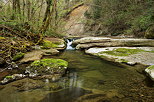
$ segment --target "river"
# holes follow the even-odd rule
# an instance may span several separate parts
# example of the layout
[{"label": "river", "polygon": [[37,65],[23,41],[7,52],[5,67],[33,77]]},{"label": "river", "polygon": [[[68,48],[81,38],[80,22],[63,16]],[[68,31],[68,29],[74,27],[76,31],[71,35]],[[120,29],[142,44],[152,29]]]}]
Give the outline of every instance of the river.
[{"label": "river", "polygon": [[[148,92],[150,94],[151,87],[150,86],[147,82],[149,81],[142,71],[144,67],[138,65],[136,66],[126,66],[118,65],[96,57],[94,56],[87,55],[83,52],[74,50],[71,47],[71,50],[67,50],[58,56],[51,56],[49,57],[56,58],[60,58],[65,60],[69,62],[68,70],[66,75],[61,78],[61,80],[55,82],[51,82],[51,81],[47,79],[39,80],[26,78],[24,79],[12,82],[4,86],[0,85],[0,102],[99,102],[126,101],[130,102],[131,101],[148,100],[145,96]],[[152,96],[149,100],[152,100]],[[142,97],[143,99],[140,98]]]}]

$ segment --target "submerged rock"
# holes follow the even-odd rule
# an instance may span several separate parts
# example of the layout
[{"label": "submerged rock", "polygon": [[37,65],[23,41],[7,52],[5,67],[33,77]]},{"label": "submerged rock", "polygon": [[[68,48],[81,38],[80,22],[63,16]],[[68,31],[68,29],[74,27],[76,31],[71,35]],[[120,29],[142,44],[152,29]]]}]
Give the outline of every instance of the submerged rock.
[{"label": "submerged rock", "polygon": [[34,89],[42,88],[44,85],[45,84],[41,81],[39,80],[35,80],[26,78],[15,82],[14,82],[12,86],[17,88],[17,91],[26,91]]},{"label": "submerged rock", "polygon": [[150,77],[154,82],[154,65],[151,66],[145,69],[145,72],[149,75],[147,76],[151,76]]},{"label": "submerged rock", "polygon": [[70,88],[62,90],[63,91],[53,92],[49,94],[42,100],[39,102],[49,102],[50,99],[52,102],[75,102],[73,101],[77,99],[77,98],[86,94],[93,93],[90,91],[88,91],[78,87],[73,87],[71,88],[70,86]]},{"label": "submerged rock", "polygon": [[[51,59],[45,59],[34,61],[30,66],[26,68],[26,73],[30,73],[29,74],[30,77],[41,76],[43,78],[47,78],[54,79],[52,80],[58,79],[64,74],[66,69],[67,69],[68,63],[68,62],[61,59],[55,59],[49,58]],[[54,76],[57,75],[56,77]]]}]

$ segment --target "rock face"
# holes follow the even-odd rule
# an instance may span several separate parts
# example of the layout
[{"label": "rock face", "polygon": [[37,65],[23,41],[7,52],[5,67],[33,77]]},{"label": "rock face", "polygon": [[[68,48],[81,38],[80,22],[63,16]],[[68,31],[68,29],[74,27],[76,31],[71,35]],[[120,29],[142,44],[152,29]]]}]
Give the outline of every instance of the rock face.
[{"label": "rock face", "polygon": [[67,69],[68,64],[69,63],[61,59],[41,59],[43,60],[38,60],[33,62],[28,68],[27,66],[26,73],[29,73],[29,76],[31,77],[42,76],[40,77],[45,78],[54,79],[52,80],[58,79],[64,74],[66,69]]},{"label": "rock face", "polygon": [[130,65],[135,65],[133,64],[140,63],[146,65],[153,65],[154,63],[154,55],[153,50],[154,52],[154,47],[107,47],[105,48],[91,48],[85,51],[86,53],[101,57],[102,58],[106,59],[111,61],[120,62],[126,63]]},{"label": "rock face", "polygon": [[136,47],[141,46],[146,47],[144,46],[149,47],[154,47],[154,40],[152,39],[129,39],[131,38],[127,39],[129,38],[125,39],[114,39],[108,38],[104,37],[106,38],[100,37],[84,37],[86,38],[82,38],[78,40],[76,40],[72,43],[75,45],[77,45],[76,48],[77,49],[85,49],[93,47]]},{"label": "rock face", "polygon": [[82,22],[86,20],[86,18],[84,14],[88,9],[88,6],[86,5],[82,5],[76,8],[71,12],[70,13],[68,16],[70,17],[68,18],[65,26],[66,27],[64,27],[67,34],[70,34],[67,36],[82,36],[85,30],[84,31],[85,24],[86,23]]},{"label": "rock face", "polygon": [[150,77],[154,82],[154,65],[151,66],[145,69],[145,72],[149,75],[147,76],[151,76]]}]

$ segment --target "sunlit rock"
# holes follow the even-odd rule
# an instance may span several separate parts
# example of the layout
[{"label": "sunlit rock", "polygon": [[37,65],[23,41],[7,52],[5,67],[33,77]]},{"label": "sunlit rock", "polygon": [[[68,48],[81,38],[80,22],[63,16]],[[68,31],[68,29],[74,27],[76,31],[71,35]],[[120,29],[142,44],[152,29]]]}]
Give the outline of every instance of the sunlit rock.
[{"label": "sunlit rock", "polygon": [[147,76],[151,76],[150,77],[154,82],[154,65],[151,66],[145,69],[145,72],[149,75]]}]

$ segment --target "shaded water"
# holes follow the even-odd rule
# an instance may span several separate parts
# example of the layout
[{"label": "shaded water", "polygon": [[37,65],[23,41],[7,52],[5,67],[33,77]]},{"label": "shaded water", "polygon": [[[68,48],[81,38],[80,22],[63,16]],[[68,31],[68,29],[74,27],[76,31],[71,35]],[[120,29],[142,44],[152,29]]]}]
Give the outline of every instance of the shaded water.
[{"label": "shaded water", "polygon": [[49,80],[39,80],[25,79],[13,82],[5,86],[5,88],[1,88],[3,86],[0,86],[0,98],[0,102],[71,102],[71,101],[76,99],[79,97],[89,93],[105,94],[107,98],[111,98],[115,96],[118,97],[124,97],[124,94],[129,94],[128,90],[133,89],[138,87],[139,82],[141,82],[145,79],[145,75],[139,74],[136,70],[139,68],[135,67],[129,67],[125,68],[95,57],[93,56],[87,55],[82,52],[78,51],[76,51],[68,50],[58,56],[53,56],[56,58],[60,58],[65,60],[69,62],[69,66],[68,70],[67,75],[63,77],[60,81],[54,83]]}]

